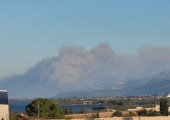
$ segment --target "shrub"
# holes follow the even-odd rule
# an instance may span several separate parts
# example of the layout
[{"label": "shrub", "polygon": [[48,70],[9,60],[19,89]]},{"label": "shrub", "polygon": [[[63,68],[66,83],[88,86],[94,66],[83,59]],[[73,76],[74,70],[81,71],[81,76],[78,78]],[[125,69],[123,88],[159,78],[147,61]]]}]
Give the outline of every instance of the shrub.
[{"label": "shrub", "polygon": [[122,112],[117,110],[112,114],[112,116],[121,117],[122,117]]}]

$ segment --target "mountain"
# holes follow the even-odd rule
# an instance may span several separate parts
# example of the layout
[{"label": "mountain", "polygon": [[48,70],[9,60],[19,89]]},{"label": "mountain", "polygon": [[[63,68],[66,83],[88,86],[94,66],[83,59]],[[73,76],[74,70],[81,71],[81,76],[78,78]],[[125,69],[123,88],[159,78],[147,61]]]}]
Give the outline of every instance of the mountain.
[{"label": "mountain", "polygon": [[112,90],[114,89],[106,89],[90,91],[76,92],[61,93],[55,96],[56,97],[96,97],[113,96],[129,96],[142,95],[146,95],[153,94],[170,92],[170,72],[166,71],[164,71],[159,74],[152,76],[140,79],[134,81],[133,79],[131,82],[132,84],[130,85],[126,83],[125,87],[122,89]]},{"label": "mountain", "polygon": [[166,92],[170,92],[170,72],[168,71],[165,71],[161,72],[161,73],[154,76],[149,77],[141,79],[140,80],[141,82],[136,83],[136,84],[129,88],[124,89],[128,92],[125,94],[130,95],[134,95],[149,94],[162,93]]}]

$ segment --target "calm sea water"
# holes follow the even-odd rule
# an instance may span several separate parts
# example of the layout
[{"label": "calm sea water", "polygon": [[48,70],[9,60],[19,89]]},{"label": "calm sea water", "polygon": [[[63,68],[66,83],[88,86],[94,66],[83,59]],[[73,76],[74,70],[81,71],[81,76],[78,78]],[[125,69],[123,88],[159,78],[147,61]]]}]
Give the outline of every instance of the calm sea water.
[{"label": "calm sea water", "polygon": [[15,112],[26,113],[25,107],[27,107],[25,106],[29,104],[33,101],[10,101],[9,99],[9,107],[11,110]]},{"label": "calm sea water", "polygon": [[[12,108],[12,111],[23,113],[26,113],[26,110],[25,109],[26,105],[30,104],[32,101],[19,101],[21,102],[15,101],[10,101],[9,99],[9,106],[11,110]],[[86,108],[87,110],[91,110],[93,106],[91,105],[83,106],[85,105],[70,105],[68,106],[60,106],[60,108],[71,108],[73,112],[73,113],[82,109],[82,108]]]}]

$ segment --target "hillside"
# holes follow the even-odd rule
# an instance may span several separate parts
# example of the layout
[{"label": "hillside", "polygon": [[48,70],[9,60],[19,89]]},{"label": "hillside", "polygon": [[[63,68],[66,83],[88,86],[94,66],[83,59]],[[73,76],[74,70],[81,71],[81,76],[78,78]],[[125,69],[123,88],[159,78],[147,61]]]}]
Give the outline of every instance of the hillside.
[{"label": "hillside", "polygon": [[143,95],[154,94],[161,93],[170,92],[170,72],[166,72],[164,71],[159,74],[152,76],[136,80],[140,82],[134,82],[136,81],[131,82],[132,84],[133,85],[128,85],[126,86],[122,89],[115,90],[109,89],[96,90],[92,91],[74,92],[64,93],[56,95],[56,97],[73,97],[77,96],[82,97],[91,97],[96,96],[94,97],[113,96],[128,96]]}]

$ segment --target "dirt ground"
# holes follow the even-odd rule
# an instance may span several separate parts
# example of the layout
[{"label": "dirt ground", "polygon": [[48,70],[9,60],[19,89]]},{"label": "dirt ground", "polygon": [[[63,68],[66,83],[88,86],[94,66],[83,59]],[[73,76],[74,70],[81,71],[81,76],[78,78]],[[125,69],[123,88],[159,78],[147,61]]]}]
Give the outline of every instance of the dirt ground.
[{"label": "dirt ground", "polygon": [[[87,113],[85,114],[78,114],[66,115],[67,117],[71,117],[73,119],[80,119],[87,118],[91,118],[92,114],[93,113]],[[111,117],[113,113],[114,112],[100,112],[99,115],[100,118],[104,118]]]}]

